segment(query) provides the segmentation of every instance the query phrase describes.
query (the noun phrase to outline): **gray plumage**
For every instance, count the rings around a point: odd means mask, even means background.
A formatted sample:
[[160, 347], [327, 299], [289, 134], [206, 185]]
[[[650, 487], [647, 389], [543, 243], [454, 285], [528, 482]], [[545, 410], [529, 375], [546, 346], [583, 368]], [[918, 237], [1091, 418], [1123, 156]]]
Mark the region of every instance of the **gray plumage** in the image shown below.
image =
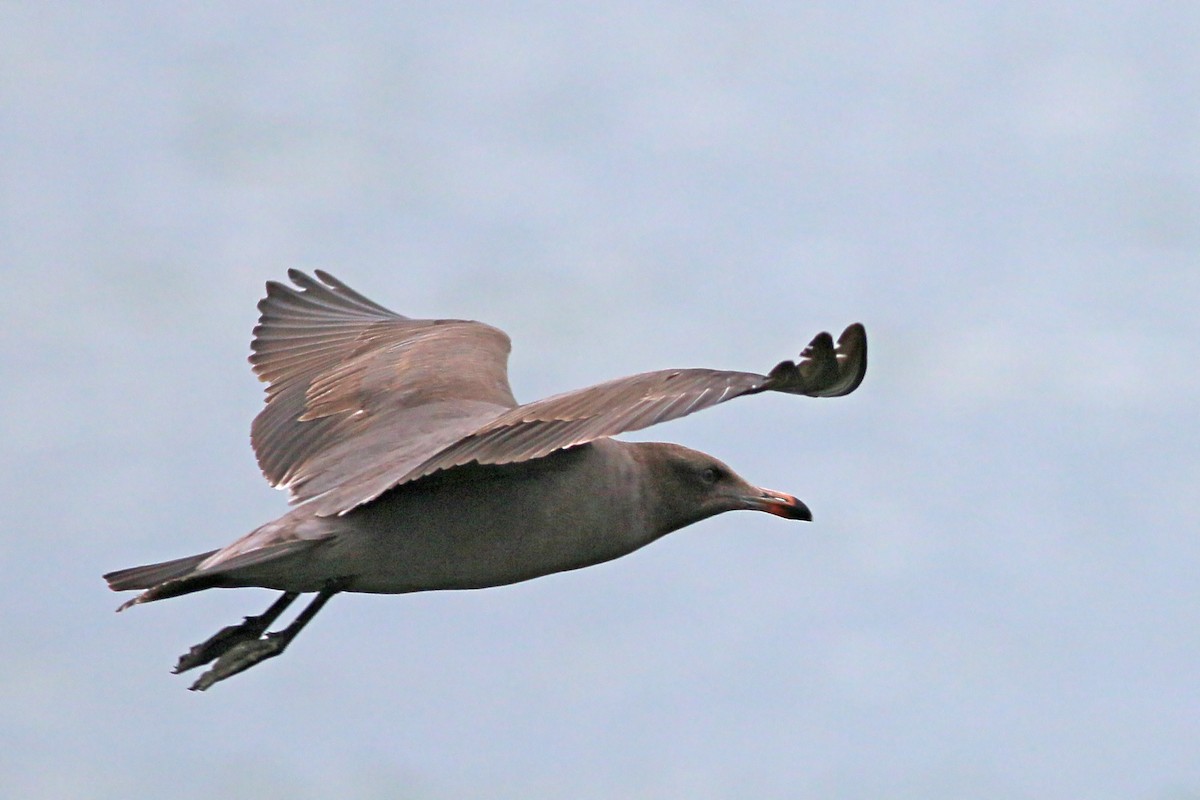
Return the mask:
[[[270, 281], [249, 358], [266, 389], [266, 405], [252, 424], [252, 443], [262, 471], [272, 484], [289, 490], [296, 509], [217, 551], [106, 574], [110, 588], [145, 590], [122, 607], [215, 587], [260, 586], [286, 592], [268, 612], [226, 629], [182, 658], [176, 671], [218, 660], [193, 688], [203, 688], [279, 652], [332, 594], [341, 591], [390, 593], [494, 586], [618, 558], [682, 526], [731, 509], [763, 510], [792, 519], [812, 519], [805, 505], [792, 496], [753, 487], [713, 457], [674, 444], [622, 442], [609, 437], [697, 411], [742, 395], [774, 390], [823, 398], [848, 394], [860, 384], [866, 369], [866, 333], [860, 324], [848, 326], [835, 345], [829, 333], [818, 334], [796, 363], [783, 361], [766, 375], [704, 369], [666, 370], [639, 374], [519, 406], [507, 382], [508, 336], [478, 321], [409, 319], [380, 306], [323, 271], [314, 278], [293, 269], [288, 273], [297, 288]], [[297, 593], [318, 592], [318, 598], [285, 632], [261, 635]]]

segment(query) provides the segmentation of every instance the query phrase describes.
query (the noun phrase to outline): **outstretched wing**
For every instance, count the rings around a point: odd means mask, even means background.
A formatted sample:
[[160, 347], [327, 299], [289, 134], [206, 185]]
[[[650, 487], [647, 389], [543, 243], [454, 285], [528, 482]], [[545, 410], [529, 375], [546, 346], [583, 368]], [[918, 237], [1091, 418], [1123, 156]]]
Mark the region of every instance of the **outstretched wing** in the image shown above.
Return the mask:
[[393, 478], [406, 465], [416, 467], [447, 446], [517, 405], [507, 381], [508, 336], [494, 327], [471, 321], [410, 319], [374, 303], [324, 271], [317, 271], [315, 279], [297, 270], [288, 271], [295, 288], [276, 282], [267, 283], [267, 296], [259, 303], [260, 319], [254, 331], [250, 361], [259, 379], [267, 382], [266, 405], [252, 424], [252, 443], [262, 472], [273, 485], [290, 489], [294, 502], [303, 502], [340, 487], [346, 490], [351, 508], [385, 490], [396, 481], [380, 487], [379, 465], [386, 463]]
[[782, 361], [765, 376], [751, 373], [702, 369], [670, 370], [641, 373], [513, 408], [432, 457], [404, 479], [408, 480], [465, 463], [499, 464], [538, 458], [557, 450], [678, 418], [743, 395], [773, 390], [816, 397], [840, 397], [856, 389], [865, 375], [867, 356], [866, 329], [857, 323], [844, 330], [835, 349], [831, 335], [822, 331], [801, 354], [801, 362]]
[[[439, 471], [471, 463], [502, 464], [538, 458], [558, 450], [677, 418], [743, 395], [773, 390], [816, 397], [847, 395], [860, 384], [866, 371], [867, 351], [865, 330], [861, 324], [853, 324], [843, 332], [836, 347], [829, 333], [820, 333], [802, 353], [800, 362], [782, 361], [768, 375], [704, 369], [666, 370], [635, 375], [523, 405], [502, 413], [404, 473], [394, 465], [380, 465], [380, 471], [392, 477], [389, 486], [402, 484]], [[350, 508], [353, 494], [337, 489], [314, 502], [319, 514], [343, 513]]]

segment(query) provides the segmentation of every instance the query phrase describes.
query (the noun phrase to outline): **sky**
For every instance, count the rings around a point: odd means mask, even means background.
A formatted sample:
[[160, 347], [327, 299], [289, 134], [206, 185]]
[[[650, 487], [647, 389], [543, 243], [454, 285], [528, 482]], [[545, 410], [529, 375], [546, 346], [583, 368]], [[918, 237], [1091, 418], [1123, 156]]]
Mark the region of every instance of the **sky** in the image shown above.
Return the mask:
[[[612, 798], [1053, 798], [1200, 799], [1200, 538], [1195, 520], [1200, 276], [1200, 17], [1194, 4], [1058, 3], [453, 3], [0, 3], [0, 424], [1, 562], [0, 795], [25, 798]], [[286, 499], [259, 476], [247, 437], [262, 394], [245, 361], [264, 283], [293, 268], [327, 270], [382, 304], [409, 316], [483, 319], [512, 335], [511, 385], [524, 401], [643, 370], [695, 366], [760, 371], [797, 354], [815, 333], [863, 321], [871, 341], [871, 368], [856, 394], [835, 400], [757, 395], [637, 434], [710, 451], [753, 482], [800, 496], [815, 512], [812, 525], [751, 513], [715, 517], [609, 564], [482, 592], [337, 597], [282, 656], [200, 694], [168, 671], [182, 651], [274, 599], [264, 590], [211, 591], [117, 613], [100, 573], [215, 548], [285, 511]]]

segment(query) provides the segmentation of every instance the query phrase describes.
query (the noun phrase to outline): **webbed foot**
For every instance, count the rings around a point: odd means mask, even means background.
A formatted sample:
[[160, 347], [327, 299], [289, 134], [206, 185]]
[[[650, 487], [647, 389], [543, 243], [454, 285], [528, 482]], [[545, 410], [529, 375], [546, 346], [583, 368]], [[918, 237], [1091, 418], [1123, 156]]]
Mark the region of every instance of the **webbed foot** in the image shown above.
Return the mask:
[[296, 598], [298, 593], [286, 592], [261, 615], [245, 617], [243, 623], [224, 627], [219, 632], [200, 644], [192, 646], [188, 652], [180, 657], [172, 672], [178, 674], [210, 662], [229, 652], [240, 643], [257, 641], [267, 629]]
[[286, 630], [275, 633], [269, 633], [264, 637], [251, 640], [241, 640], [231, 647], [218, 658], [212, 668], [203, 673], [197, 681], [189, 688], [193, 691], [204, 691], [216, 683], [241, 672], [267, 659], [281, 654], [292, 638], [286, 635]]

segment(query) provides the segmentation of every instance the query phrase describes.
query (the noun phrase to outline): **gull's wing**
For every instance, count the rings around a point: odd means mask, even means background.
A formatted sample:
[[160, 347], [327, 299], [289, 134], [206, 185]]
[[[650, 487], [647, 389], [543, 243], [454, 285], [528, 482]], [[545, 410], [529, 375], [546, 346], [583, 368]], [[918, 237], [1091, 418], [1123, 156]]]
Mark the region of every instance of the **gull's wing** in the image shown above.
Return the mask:
[[267, 384], [265, 406], [252, 425], [252, 443], [263, 474], [274, 485], [291, 490], [293, 502], [303, 502], [338, 488], [346, 510], [370, 499], [400, 481], [394, 479], [516, 405], [507, 380], [508, 336], [496, 328], [471, 321], [410, 319], [378, 305], [321, 270], [313, 277], [292, 269], [288, 275], [297, 288], [274, 282], [267, 283], [267, 296], [259, 303], [260, 321], [254, 332], [250, 361], [257, 376]]
[[[520, 406], [499, 414], [416, 465], [406, 458], [380, 463], [372, 483], [381, 491], [439, 471], [471, 463], [502, 464], [538, 458], [558, 450], [677, 418], [743, 395], [775, 391], [818, 397], [832, 397], [848, 394], [860, 384], [866, 371], [867, 351], [865, 330], [861, 324], [850, 325], [835, 345], [829, 333], [820, 333], [802, 353], [800, 362], [782, 361], [768, 375], [704, 369], [668, 370], [638, 374]], [[337, 488], [313, 502], [317, 514], [344, 513], [365, 500], [354, 500], [361, 492]]]
[[774, 391], [818, 397], [834, 397], [848, 394], [858, 387], [866, 372], [867, 348], [865, 328], [857, 322], [844, 330], [836, 346], [828, 332], [819, 333], [802, 353], [800, 362], [784, 361], [774, 367], [768, 375], [704, 369], [666, 370], [634, 375], [516, 407], [439, 452], [402, 479], [409, 480], [465, 463], [499, 464], [538, 458], [558, 450], [685, 416], [739, 396]]

